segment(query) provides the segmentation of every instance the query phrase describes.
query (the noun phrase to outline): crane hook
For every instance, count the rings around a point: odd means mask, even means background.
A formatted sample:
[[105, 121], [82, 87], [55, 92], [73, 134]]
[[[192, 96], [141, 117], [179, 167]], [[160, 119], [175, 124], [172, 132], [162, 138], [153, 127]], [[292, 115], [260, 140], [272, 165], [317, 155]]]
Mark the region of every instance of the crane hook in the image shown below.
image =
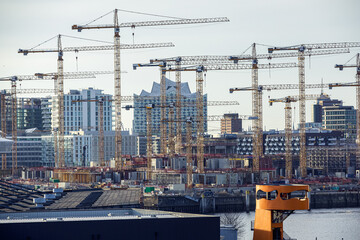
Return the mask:
[[76, 48], [75, 52], [76, 60], [76, 70], [78, 73], [78, 52], [79, 52]]
[[131, 26], [132, 32], [133, 42], [133, 46], [134, 44], [134, 38], [135, 32], [134, 34], [135, 28], [134, 24], [133, 26]]

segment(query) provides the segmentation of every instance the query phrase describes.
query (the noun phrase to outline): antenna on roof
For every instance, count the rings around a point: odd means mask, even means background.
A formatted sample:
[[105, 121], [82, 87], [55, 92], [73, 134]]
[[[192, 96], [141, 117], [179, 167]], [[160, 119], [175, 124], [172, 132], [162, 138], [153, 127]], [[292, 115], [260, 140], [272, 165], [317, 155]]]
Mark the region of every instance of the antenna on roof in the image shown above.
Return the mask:
[[323, 95], [323, 86], [324, 88], [323, 83], [323, 78], [321, 78], [321, 95]]

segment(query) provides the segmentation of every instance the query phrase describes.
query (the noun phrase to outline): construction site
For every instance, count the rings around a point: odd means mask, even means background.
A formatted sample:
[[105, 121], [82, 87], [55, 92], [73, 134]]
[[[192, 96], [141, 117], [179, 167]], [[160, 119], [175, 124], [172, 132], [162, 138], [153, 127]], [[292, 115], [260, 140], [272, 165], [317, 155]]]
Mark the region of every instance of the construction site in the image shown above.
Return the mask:
[[[352, 54], [360, 49], [360, 42], [300, 43], [296, 45], [268, 47], [267, 52], [259, 52], [257, 43], [252, 43], [248, 49], [250, 53], [226, 55], [169, 56], [165, 58], [153, 58], [133, 63], [133, 72], [139, 72], [146, 67], [160, 72], [160, 79], [153, 84], [151, 92], [143, 90], [140, 94], [124, 95], [128, 90], [122, 88], [122, 75], [126, 73], [121, 66], [122, 50], [175, 47], [173, 43], [120, 44], [120, 29], [178, 25], [191, 25], [215, 23], [230, 24], [227, 17], [180, 19], [134, 22], [119, 22], [120, 10], [116, 9], [107, 14], [114, 20], [107, 24], [72, 25], [72, 29], [80, 34], [89, 30], [113, 29], [113, 44], [98, 46], [63, 46], [63, 38], [69, 37], [60, 34], [46, 42], [56, 40], [56, 48], [41, 48], [42, 43], [31, 49], [19, 49], [18, 53], [30, 58], [37, 53], [57, 53], [57, 71], [50, 73], [39, 73], [1, 77], [1, 135], [0, 142], [1, 164], [0, 177], [8, 181], [1, 183], [5, 192], [17, 192], [6, 188], [5, 184], [22, 184], [46, 192], [60, 187], [67, 191], [88, 191], [68, 208], [115, 206], [139, 206], [160, 209], [160, 203], [165, 204], [161, 209], [193, 212], [242, 211], [253, 209], [255, 200], [246, 200], [254, 197], [251, 192], [257, 183], [305, 183], [323, 189], [357, 191], [357, 201], [347, 200], [348, 204], [359, 206], [360, 150], [360, 56], [359, 52], [346, 65], [334, 62], [335, 68], [346, 71], [354, 69], [356, 73], [355, 80], [350, 79], [345, 82], [323, 83], [319, 84], [307, 83], [305, 73], [305, 60], [311, 57]], [[232, 86], [222, 94], [236, 96], [242, 92], [251, 92], [251, 115], [244, 115], [240, 112], [223, 112], [219, 115], [208, 115], [208, 107], [241, 105], [242, 101], [210, 101], [204, 87], [206, 76], [214, 71], [221, 73], [226, 71], [251, 73], [251, 86]], [[82, 53], [87, 51], [113, 52], [113, 70], [66, 72], [64, 68], [64, 54], [68, 52]], [[108, 74], [113, 75], [113, 92], [105, 94], [99, 89], [82, 90], [71, 90], [68, 95], [64, 89], [64, 81], [91, 78]], [[297, 69], [297, 76], [291, 76], [298, 83], [259, 85], [259, 73], [261, 69], [269, 71], [273, 69]], [[273, 113], [284, 117], [286, 123], [282, 130], [264, 130], [264, 108], [270, 108], [283, 102], [285, 112]], [[342, 87], [356, 88], [356, 109], [335, 102], [323, 91], [335, 91]], [[320, 107], [320, 120], [307, 127], [305, 102], [314, 99]], [[244, 205], [231, 208], [215, 204], [215, 192], [240, 201]], [[21, 82], [47, 80], [54, 83], [54, 88], [49, 89], [39, 88], [26, 89], [18, 87]], [[8, 196], [2, 199], [1, 211], [26, 211], [33, 207], [29, 202], [23, 206], [5, 206], [14, 196]], [[123, 111], [134, 110], [133, 134], [126, 133], [122, 119]], [[283, 98], [270, 98], [266, 101], [270, 106], [263, 106], [264, 91], [283, 91]], [[130, 195], [119, 202], [120, 196], [112, 196], [101, 202], [107, 193], [106, 190], [123, 190]], [[192, 73], [196, 88], [193, 94], [182, 78], [188, 72]], [[340, 115], [351, 122], [341, 123], [344, 128], [326, 126], [328, 120], [340, 119]], [[53, 94], [45, 99], [19, 98], [20, 94], [31, 94], [35, 96], [40, 93]], [[221, 129], [217, 134], [209, 134], [208, 122], [217, 122]], [[76, 120], [76, 111], [87, 113], [87, 123]], [[66, 204], [60, 205], [63, 198], [48, 207], [64, 209]], [[299, 103], [297, 113], [298, 128], [294, 127], [295, 103]], [[179, 193], [179, 200], [158, 200]], [[321, 94], [305, 94], [308, 89], [321, 89]], [[243, 131], [242, 122], [248, 122], [251, 126], [248, 131]], [[335, 110], [329, 107], [339, 108], [343, 113], [332, 114]], [[289, 90], [299, 91], [295, 96], [288, 95]], [[170, 73], [175, 77], [174, 81], [168, 79]], [[74, 113], [75, 126], [70, 124]], [[86, 205], [86, 198], [91, 204]], [[214, 202], [206, 202], [207, 198]]]

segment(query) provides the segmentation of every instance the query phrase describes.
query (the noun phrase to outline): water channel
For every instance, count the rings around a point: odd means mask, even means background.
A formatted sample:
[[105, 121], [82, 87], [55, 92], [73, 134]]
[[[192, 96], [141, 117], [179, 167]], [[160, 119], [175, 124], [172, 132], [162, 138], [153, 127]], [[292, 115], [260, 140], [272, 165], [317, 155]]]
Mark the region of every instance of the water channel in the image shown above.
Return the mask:
[[[356, 240], [360, 239], [360, 208], [338, 208], [336, 209], [317, 209], [309, 211], [297, 211], [287, 218], [284, 223], [284, 230], [289, 236], [298, 240], [352, 240]], [[255, 219], [255, 212], [251, 212], [249, 213], [236, 213], [241, 215], [239, 218], [243, 224], [243, 231], [238, 238], [240, 240], [248, 240], [252, 239], [253, 232], [251, 230], [251, 221]]]

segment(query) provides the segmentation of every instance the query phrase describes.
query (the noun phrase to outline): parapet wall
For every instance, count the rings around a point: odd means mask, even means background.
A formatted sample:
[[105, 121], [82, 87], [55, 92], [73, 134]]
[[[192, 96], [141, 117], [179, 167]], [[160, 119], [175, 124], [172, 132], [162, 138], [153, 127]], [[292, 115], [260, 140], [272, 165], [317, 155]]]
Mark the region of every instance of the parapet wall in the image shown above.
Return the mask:
[[[208, 213], [235, 212], [243, 212], [248, 210], [253, 211], [255, 210], [255, 195], [253, 192], [249, 194], [249, 203], [247, 207], [246, 202], [246, 198], [245, 194], [233, 195], [226, 195], [207, 197], [205, 202], [200, 198], [196, 201], [191, 200], [183, 196], [160, 196], [147, 196], [143, 198], [144, 208], [182, 212], [201, 213], [207, 212]], [[337, 208], [360, 207], [360, 192], [349, 192], [311, 192], [310, 199], [310, 209], [327, 208]], [[207, 206], [201, 205], [207, 202]]]

